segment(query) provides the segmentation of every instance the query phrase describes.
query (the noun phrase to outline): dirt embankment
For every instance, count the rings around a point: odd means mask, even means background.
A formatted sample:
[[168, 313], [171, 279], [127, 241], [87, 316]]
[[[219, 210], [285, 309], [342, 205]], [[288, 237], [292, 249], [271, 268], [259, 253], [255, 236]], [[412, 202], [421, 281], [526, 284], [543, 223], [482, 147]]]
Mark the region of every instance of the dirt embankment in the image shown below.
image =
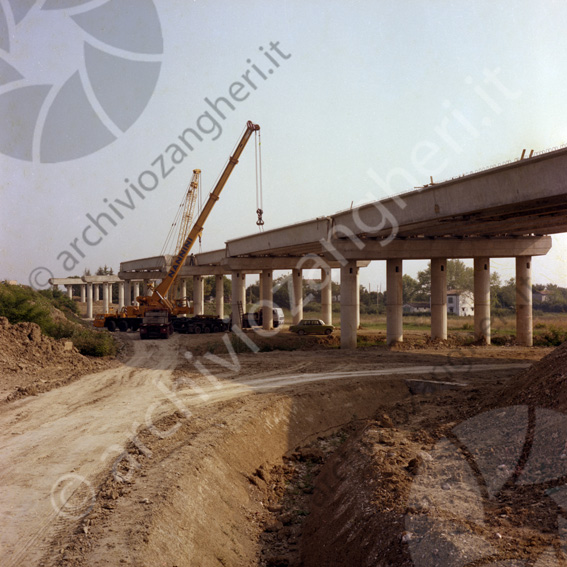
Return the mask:
[[[354, 353], [340, 351], [247, 353], [237, 359], [223, 358], [222, 373], [215, 384], [194, 372], [198, 364], [211, 365], [211, 357], [196, 359], [173, 379], [177, 398], [189, 405], [191, 416], [178, 412], [153, 422], [154, 430], [143, 429], [129, 446], [127, 454], [99, 484], [92, 508], [73, 525], [73, 533], [61, 532], [44, 561], [45, 565], [74, 566], [115, 563], [152, 566], [158, 564], [184, 565], [297, 566], [303, 538], [309, 538], [309, 519], [317, 516], [312, 500], [319, 506], [330, 500], [328, 491], [316, 492], [317, 473], [344, 438], [333, 433], [339, 428], [360, 423], [398, 403], [392, 419], [406, 419], [420, 407], [410, 395], [406, 378], [491, 383], [497, 376], [508, 377], [513, 371], [494, 358], [494, 352], [479, 350], [470, 367], [459, 363], [458, 371], [447, 360], [449, 349], [413, 353], [366, 350]], [[459, 399], [460, 393], [452, 392], [438, 401], [422, 406], [434, 422], [447, 404]], [[498, 362], [487, 374], [472, 369], [475, 363]], [[398, 465], [405, 468], [413, 456], [409, 446]], [[177, 337], [179, 355], [192, 337]], [[346, 485], [338, 491], [352, 490], [353, 499], [363, 485]], [[155, 431], [172, 432], [159, 438]], [[353, 525], [340, 526], [346, 534]], [[319, 549], [312, 539], [314, 552]]]
[[[130, 358], [119, 367], [86, 376], [55, 391], [6, 403], [0, 419], [2, 457], [0, 503], [7, 528], [2, 534], [0, 556], [7, 565], [78, 566], [127, 564], [136, 565], [221, 565], [287, 567], [309, 560], [305, 550], [309, 549], [315, 561], [323, 561], [319, 544], [325, 543], [338, 559], [360, 532], [352, 526], [361, 522], [371, 530], [381, 526], [370, 523], [382, 498], [405, 514], [404, 492], [416, 476], [413, 461], [420, 452], [433, 453], [438, 438], [482, 409], [479, 400], [495, 391], [495, 381], [509, 379], [515, 371], [502, 363], [524, 361], [539, 355], [534, 350], [477, 348], [466, 351], [436, 345], [430, 349], [399, 352], [377, 347], [357, 351], [323, 350], [226, 354], [194, 356], [196, 342], [224, 341], [220, 338], [175, 335], [168, 341], [143, 341], [128, 332]], [[470, 387], [428, 397], [411, 396], [406, 379], [468, 383]], [[338, 537], [331, 542], [312, 527], [325, 519], [334, 522], [329, 533]], [[362, 501], [363, 505], [347, 506], [340, 517], [328, 503], [340, 505]], [[359, 435], [347, 436], [362, 427], [365, 450], [358, 445]], [[373, 474], [385, 476], [387, 483], [370, 482]], [[391, 537], [401, 530], [390, 516]], [[386, 474], [366, 466], [390, 466]], [[325, 471], [329, 465], [335, 471], [328, 480]], [[347, 498], [341, 503], [335, 497], [335, 492]], [[391, 424], [384, 421], [383, 413], [390, 415]], [[336, 432], [346, 424], [346, 435]], [[382, 493], [369, 490], [382, 485]], [[344, 481], [344, 470], [352, 471]]]
[[442, 405], [430, 399], [413, 399], [413, 411], [404, 402], [394, 409], [391, 416], [368, 421], [326, 462], [314, 483], [315, 496], [304, 524], [299, 564], [305, 567], [386, 565], [407, 566], [461, 565], [471, 563], [556, 565], [562, 563], [567, 539], [567, 415], [567, 343], [503, 386], [486, 385], [461, 397], [449, 392]]
[[70, 341], [56, 340], [42, 334], [40, 327], [34, 323], [19, 323], [11, 325], [6, 318], [0, 316], [0, 366], [2, 373], [0, 384], [0, 400], [11, 401], [29, 395], [35, 395], [69, 383], [86, 374], [108, 368], [119, 363], [109, 360], [88, 358], [80, 354]]

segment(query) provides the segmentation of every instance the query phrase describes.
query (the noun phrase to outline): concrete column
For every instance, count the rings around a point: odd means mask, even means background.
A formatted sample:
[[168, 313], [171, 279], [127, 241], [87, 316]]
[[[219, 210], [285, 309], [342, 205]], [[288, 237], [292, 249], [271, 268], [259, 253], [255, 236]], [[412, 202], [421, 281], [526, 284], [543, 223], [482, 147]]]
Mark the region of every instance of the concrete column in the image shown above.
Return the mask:
[[200, 315], [204, 313], [204, 278], [201, 276], [193, 276], [193, 291], [194, 313], [196, 315]]
[[73, 286], [71, 285], [66, 285], [67, 293], [68, 298], [72, 300], [73, 298]]
[[81, 284], [80, 287], [80, 293], [81, 303], [87, 302], [86, 301], [86, 284]]
[[148, 294], [148, 281], [150, 280], [144, 279], [142, 282], [142, 294], [145, 296], [149, 295]]
[[358, 269], [356, 265], [356, 261], [349, 261], [347, 264], [341, 267], [340, 294], [340, 305], [341, 349], [355, 349], [357, 345], [357, 330], [359, 306], [357, 289], [358, 285]]
[[399, 342], [403, 342], [403, 284], [402, 280], [403, 272], [402, 273], [403, 263], [401, 259], [387, 259], [387, 304], [386, 308], [387, 324], [387, 344], [390, 345]]
[[359, 329], [360, 327], [360, 286], [359, 275], [359, 271], [357, 268], [357, 272], [356, 293], [356, 301], [358, 306], [359, 306], [356, 312], [356, 328]]
[[94, 301], [99, 301], [100, 299], [100, 285], [98, 284], [93, 284], [94, 286]]
[[121, 310], [124, 306], [124, 301], [125, 303], [124, 296], [125, 286], [125, 282], [119, 282], [118, 285], [118, 306]]
[[244, 275], [240, 272], [235, 271], [231, 273], [231, 280], [232, 286], [231, 295], [232, 325], [235, 326], [241, 327], [241, 324], [239, 311], [238, 302], [241, 301], [242, 295], [242, 290], [245, 282]]
[[485, 344], [491, 344], [491, 320], [490, 297], [490, 257], [476, 257], [474, 260], [474, 331], [475, 339]]
[[292, 272], [292, 296], [290, 299], [290, 304], [292, 312], [292, 318], [293, 324], [298, 324], [303, 318], [303, 288], [302, 269], [294, 269]]
[[263, 270], [262, 274], [263, 276], [262, 280], [263, 300], [262, 308], [263, 330], [269, 330], [273, 329], [273, 274], [272, 270]]
[[435, 258], [431, 260], [431, 338], [447, 340], [447, 284], [446, 259]]
[[516, 338], [518, 343], [523, 346], [533, 346], [532, 309], [532, 258], [529, 256], [516, 257]]
[[137, 297], [140, 296], [140, 283], [141, 282], [137, 281], [135, 282], [134, 283], [134, 296], [133, 300], [137, 303]]
[[216, 316], [223, 318], [224, 316], [224, 275], [217, 275], [215, 276], [216, 312]]
[[102, 284], [103, 290], [103, 312], [108, 314], [109, 310], [109, 296], [110, 284], [106, 282]]
[[263, 283], [264, 279], [263, 274], [264, 273], [260, 272], [259, 277], [259, 301], [261, 305], [264, 299], [263, 290]]
[[132, 299], [131, 294], [132, 296], [132, 291], [131, 284], [130, 280], [125, 280], [124, 283], [124, 305], [127, 306], [131, 305]]
[[86, 291], [87, 311], [87, 318], [92, 320], [93, 316], [93, 284], [91, 283], [87, 283], [86, 285], [87, 289]]
[[183, 298], [187, 297], [187, 282], [186, 278], [182, 278], [181, 283], [181, 297]]
[[242, 303], [244, 312], [246, 312], [247, 308], [246, 286], [246, 275], [245, 273], [241, 273], [242, 284], [241, 287], [241, 296], [240, 300]]
[[332, 288], [331, 269], [321, 268], [321, 317], [324, 323], [328, 325], [332, 324]]

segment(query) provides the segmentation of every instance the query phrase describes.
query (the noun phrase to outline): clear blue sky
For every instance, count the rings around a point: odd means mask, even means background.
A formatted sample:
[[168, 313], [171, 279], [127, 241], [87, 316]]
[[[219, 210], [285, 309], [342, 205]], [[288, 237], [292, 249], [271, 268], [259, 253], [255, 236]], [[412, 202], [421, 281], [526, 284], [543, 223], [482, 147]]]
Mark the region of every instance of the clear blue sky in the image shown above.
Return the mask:
[[[204, 190], [210, 189], [249, 118], [262, 126], [265, 229], [332, 213], [381, 196], [367, 172], [371, 168], [385, 177], [393, 168], [404, 168], [420, 185], [428, 182], [430, 174], [437, 181], [520, 156], [522, 148], [541, 150], [567, 142], [567, 118], [564, 101], [567, 90], [567, 3], [558, 0], [470, 1], [461, 0], [395, 1], [197, 1], [155, 0], [163, 36], [162, 66], [155, 91], [139, 120], [110, 145], [87, 157], [55, 164], [31, 163], [0, 155], [0, 277], [28, 283], [28, 274], [39, 265], [62, 277], [107, 264], [118, 270], [120, 261], [158, 254], [194, 168], [202, 169]], [[166, 149], [187, 127], [195, 128], [200, 116], [209, 109], [223, 130], [213, 130], [141, 201], [118, 222], [96, 246], [84, 247], [85, 257], [69, 272], [57, 257], [89, 225], [88, 214], [96, 217], [117, 199], [125, 200], [126, 179], [137, 179], [161, 154], [169, 165]], [[53, 18], [33, 33], [23, 23], [10, 29], [12, 58], [20, 44], [19, 60], [4, 58], [33, 75], [37, 84], [56, 76], [64, 77], [82, 63], [81, 35], [64, 36], [69, 28]], [[202, 250], [221, 248], [228, 239], [257, 232], [253, 153], [249, 146], [206, 225]], [[567, 284], [567, 236], [555, 237], [552, 254], [534, 261], [534, 282]], [[204, 101], [228, 96], [229, 87], [248, 71], [257, 86], [220, 119]], [[415, 168], [412, 150], [424, 142], [440, 148], [428, 171]], [[385, 264], [377, 262], [361, 272], [361, 284], [385, 287]], [[513, 276], [513, 261], [495, 260], [492, 266], [506, 279]], [[449, 119], [456, 143], [444, 141], [436, 129]], [[407, 262], [405, 271], [414, 276], [425, 262]], [[400, 178], [392, 189], [400, 193], [414, 188]], [[486, 71], [496, 74], [501, 88], [484, 82]], [[271, 75], [266, 51], [280, 64]], [[267, 76], [265, 80], [252, 68], [254, 64]], [[18, 123], [8, 124], [18, 136]]]

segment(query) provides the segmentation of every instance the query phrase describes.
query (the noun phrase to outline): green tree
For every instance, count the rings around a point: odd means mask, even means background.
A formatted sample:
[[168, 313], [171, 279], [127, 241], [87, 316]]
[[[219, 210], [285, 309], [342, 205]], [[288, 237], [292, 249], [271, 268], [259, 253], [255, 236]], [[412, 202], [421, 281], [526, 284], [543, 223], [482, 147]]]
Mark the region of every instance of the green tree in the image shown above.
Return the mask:
[[[473, 291], [474, 285], [474, 269], [465, 265], [461, 260], [448, 260], [446, 265], [447, 277], [447, 288], [455, 290], [464, 290]], [[419, 283], [419, 288], [420, 292], [428, 296], [430, 295], [431, 285], [431, 262], [426, 269], [418, 272], [417, 280]]]

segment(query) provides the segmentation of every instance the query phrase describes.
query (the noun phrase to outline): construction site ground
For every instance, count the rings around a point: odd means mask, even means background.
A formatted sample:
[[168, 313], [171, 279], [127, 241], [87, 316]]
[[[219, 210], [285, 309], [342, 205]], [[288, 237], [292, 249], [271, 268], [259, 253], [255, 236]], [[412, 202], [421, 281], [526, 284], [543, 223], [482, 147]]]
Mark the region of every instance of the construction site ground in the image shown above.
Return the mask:
[[[0, 438], [1, 565], [84, 566], [96, 565], [193, 566], [329, 566], [466, 564], [487, 557], [495, 561], [532, 561], [551, 566], [563, 550], [561, 504], [562, 484], [553, 485], [556, 508], [540, 508], [532, 493], [493, 501], [497, 484], [476, 477], [506, 476], [524, 446], [522, 424], [512, 426], [512, 443], [503, 443], [499, 420], [532, 423], [534, 414], [513, 408], [537, 407], [539, 392], [546, 392], [545, 407], [556, 407], [561, 396], [551, 386], [528, 390], [537, 373], [566, 371], [565, 349], [510, 347], [457, 346], [458, 341], [433, 344], [421, 334], [407, 334], [405, 344], [391, 349], [383, 345], [383, 333], [366, 333], [368, 346], [351, 352], [338, 349], [338, 337], [297, 337], [285, 330], [270, 338], [251, 333], [236, 341], [230, 334], [172, 336], [169, 340], [140, 341], [137, 333], [117, 334], [123, 345], [119, 361], [91, 363], [63, 346], [60, 355], [70, 358], [43, 377], [40, 366], [21, 369], [11, 360], [10, 372], [3, 373]], [[454, 438], [465, 439], [455, 454], [446, 443]], [[547, 355], [553, 360], [526, 371], [533, 362]], [[8, 335], [17, 332], [7, 327], [0, 331], [0, 342]], [[25, 357], [25, 349], [11, 345], [16, 357]], [[23, 331], [18, 340], [31, 341]]]

